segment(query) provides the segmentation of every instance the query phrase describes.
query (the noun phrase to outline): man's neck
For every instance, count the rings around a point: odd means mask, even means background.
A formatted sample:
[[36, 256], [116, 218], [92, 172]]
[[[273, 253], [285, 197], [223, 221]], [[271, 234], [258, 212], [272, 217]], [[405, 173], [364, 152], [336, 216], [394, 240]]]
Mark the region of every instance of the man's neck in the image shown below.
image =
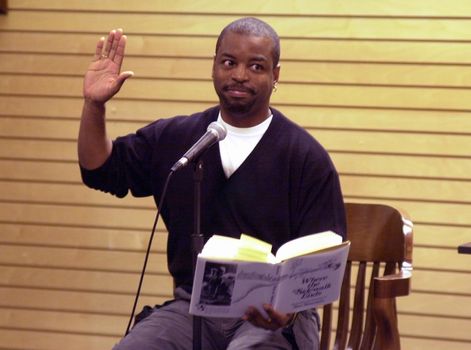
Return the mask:
[[271, 111], [268, 107], [263, 113], [252, 114], [248, 115], [237, 115], [233, 113], [230, 113], [222, 109], [221, 110], [221, 114], [222, 118], [226, 123], [235, 127], [242, 128], [247, 128], [255, 126], [260, 124], [264, 122], [268, 118], [272, 115]]

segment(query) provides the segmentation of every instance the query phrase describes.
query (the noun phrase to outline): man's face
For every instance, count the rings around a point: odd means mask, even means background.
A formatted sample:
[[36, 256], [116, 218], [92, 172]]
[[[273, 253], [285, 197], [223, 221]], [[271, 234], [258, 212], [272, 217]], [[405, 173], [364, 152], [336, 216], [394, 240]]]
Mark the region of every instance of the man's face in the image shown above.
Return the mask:
[[222, 41], [214, 58], [213, 67], [213, 82], [220, 101], [222, 115], [227, 123], [240, 127], [247, 127], [256, 125], [264, 120], [268, 115], [269, 102], [274, 82], [278, 80], [279, 72], [279, 67], [274, 68], [273, 55], [273, 43], [271, 38], [227, 32]]

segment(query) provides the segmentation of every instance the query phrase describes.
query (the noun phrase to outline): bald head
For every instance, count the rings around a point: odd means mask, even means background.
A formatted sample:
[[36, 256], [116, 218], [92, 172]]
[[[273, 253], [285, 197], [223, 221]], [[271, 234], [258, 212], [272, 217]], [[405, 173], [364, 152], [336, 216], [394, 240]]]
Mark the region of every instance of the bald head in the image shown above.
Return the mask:
[[275, 68], [278, 65], [280, 57], [280, 41], [278, 35], [275, 31], [270, 25], [263, 21], [253, 17], [245, 17], [232, 22], [225, 27], [221, 32], [218, 38], [216, 45], [215, 53], [217, 54], [219, 48], [222, 40], [228, 32], [236, 33], [242, 35], [246, 35], [262, 37], [267, 37], [272, 41], [273, 45], [272, 55]]

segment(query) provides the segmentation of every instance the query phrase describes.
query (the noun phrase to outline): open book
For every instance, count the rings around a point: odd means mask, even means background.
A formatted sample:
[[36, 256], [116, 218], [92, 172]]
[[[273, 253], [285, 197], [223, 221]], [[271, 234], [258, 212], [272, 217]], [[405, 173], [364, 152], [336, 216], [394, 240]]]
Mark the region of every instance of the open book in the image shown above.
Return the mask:
[[241, 235], [241, 239], [215, 235], [208, 240], [197, 259], [190, 309], [191, 314], [203, 316], [226, 317], [241, 317], [249, 306], [254, 306], [263, 312], [262, 304], [270, 303], [278, 312], [296, 312], [333, 302], [339, 298], [342, 281], [349, 250], [350, 242], [342, 242], [342, 237], [330, 231], [327, 231], [298, 238], [286, 243], [279, 248], [275, 256], [271, 252], [271, 245], [267, 243], [246, 235]]

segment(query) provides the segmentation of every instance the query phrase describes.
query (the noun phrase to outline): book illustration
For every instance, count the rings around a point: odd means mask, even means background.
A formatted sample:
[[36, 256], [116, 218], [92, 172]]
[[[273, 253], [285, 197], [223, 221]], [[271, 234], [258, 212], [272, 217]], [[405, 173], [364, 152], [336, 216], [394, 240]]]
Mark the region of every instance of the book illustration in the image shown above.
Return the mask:
[[[233, 300], [235, 304], [239, 303], [243, 300], [251, 297], [251, 294], [258, 293], [264, 293], [262, 294], [270, 293], [273, 289], [279, 282], [280, 277], [276, 275], [275, 276], [268, 273], [261, 273], [254, 271], [247, 271], [241, 266], [241, 271], [236, 274], [236, 280], [240, 283], [244, 283], [244, 281], [250, 281], [250, 283], [246, 283], [245, 290], [241, 288], [239, 293]], [[267, 292], [262, 292], [261, 289], [267, 289]]]
[[237, 264], [212, 262], [209, 261], [205, 263], [203, 279], [203, 284], [199, 298], [199, 306], [201, 309], [201, 305], [230, 305], [232, 302], [232, 293], [234, 285], [237, 266]]

